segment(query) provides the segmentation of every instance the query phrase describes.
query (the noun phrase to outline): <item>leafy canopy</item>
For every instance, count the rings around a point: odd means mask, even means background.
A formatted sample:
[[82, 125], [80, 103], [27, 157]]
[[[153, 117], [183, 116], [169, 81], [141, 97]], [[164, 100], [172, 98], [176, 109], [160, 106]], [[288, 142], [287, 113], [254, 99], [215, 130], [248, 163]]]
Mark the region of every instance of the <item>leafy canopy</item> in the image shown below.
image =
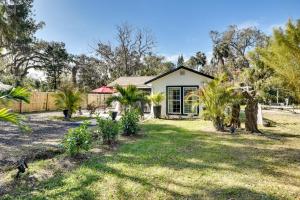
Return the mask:
[[265, 48], [258, 49], [262, 57], [262, 60], [275, 71], [275, 76], [281, 81], [283, 86], [288, 90], [293, 92], [294, 96], [300, 101], [300, 19], [294, 24], [290, 19], [286, 25], [285, 30], [281, 29], [274, 29], [273, 36], [271, 40], [269, 45]]

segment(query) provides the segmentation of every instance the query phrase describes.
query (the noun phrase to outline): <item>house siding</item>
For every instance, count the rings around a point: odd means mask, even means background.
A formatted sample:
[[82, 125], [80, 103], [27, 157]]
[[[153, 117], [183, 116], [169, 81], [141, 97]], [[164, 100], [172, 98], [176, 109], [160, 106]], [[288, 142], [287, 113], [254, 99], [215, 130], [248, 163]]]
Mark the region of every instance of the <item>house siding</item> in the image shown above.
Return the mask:
[[[167, 95], [167, 86], [197, 86], [200, 88], [202, 88], [204, 84], [212, 80], [211, 79], [206, 77], [189, 71], [184, 69], [179, 69], [181, 70], [176, 71], [165, 76], [159, 79], [152, 81], [152, 82], [148, 84], [151, 85], [152, 91], [152, 93], [156, 93], [161, 92]], [[167, 116], [166, 97], [162, 103], [161, 102], [162, 110], [162, 117], [166, 117]], [[151, 106], [151, 113], [153, 113], [153, 106]]]

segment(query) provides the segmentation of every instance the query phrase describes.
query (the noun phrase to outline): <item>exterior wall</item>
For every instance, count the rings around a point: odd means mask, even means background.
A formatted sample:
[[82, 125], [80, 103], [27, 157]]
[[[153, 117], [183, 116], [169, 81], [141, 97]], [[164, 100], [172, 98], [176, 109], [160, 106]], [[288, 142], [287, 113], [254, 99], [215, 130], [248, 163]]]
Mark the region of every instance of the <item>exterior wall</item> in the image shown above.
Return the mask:
[[[184, 69], [179, 69], [181, 70], [176, 71], [156, 80], [148, 84], [152, 86], [152, 93], [156, 93], [161, 92], [165, 94], [166, 96], [166, 87], [169, 86], [189, 86], [194, 85], [200, 87], [198, 88], [202, 88], [204, 83], [208, 83], [211, 79], [208, 78], [189, 71]], [[166, 97], [162, 103], [161, 102], [162, 110], [162, 117], [166, 117], [167, 113], [166, 102]], [[153, 106], [151, 106], [151, 112], [153, 115]]]

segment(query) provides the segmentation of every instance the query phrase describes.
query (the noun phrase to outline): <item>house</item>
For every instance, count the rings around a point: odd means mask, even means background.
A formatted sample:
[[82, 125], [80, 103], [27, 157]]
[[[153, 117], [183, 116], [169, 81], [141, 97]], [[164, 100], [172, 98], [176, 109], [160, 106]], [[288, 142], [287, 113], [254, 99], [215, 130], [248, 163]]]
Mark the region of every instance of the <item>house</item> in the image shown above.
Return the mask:
[[[184, 116], [197, 115], [199, 114], [199, 108], [193, 110], [192, 107], [193, 101], [196, 101], [196, 97], [187, 101], [184, 100], [187, 95], [191, 92], [203, 87], [204, 84], [214, 79], [214, 77], [186, 67], [182, 66], [158, 76], [145, 82], [145, 84], [151, 87], [151, 93], [157, 93], [161, 92], [165, 94], [166, 98], [162, 103], [161, 114], [164, 117]], [[153, 113], [153, 106], [151, 110]]]
[[[181, 117], [194, 115], [198, 115], [200, 110], [199, 108], [195, 109], [192, 108], [193, 101], [197, 101], [195, 98], [188, 101], [185, 100], [185, 98], [189, 93], [198, 89], [204, 86], [204, 84], [214, 79], [214, 77], [192, 69], [182, 66], [174, 69], [170, 71], [157, 76], [151, 77], [147, 76], [135, 77], [121, 77], [108, 85], [109, 86], [113, 86], [117, 84], [125, 87], [128, 85], [135, 85], [139, 88], [147, 91], [153, 93], [157, 93], [161, 92], [165, 94], [166, 98], [164, 100], [161, 104], [161, 113], [162, 117]], [[153, 104], [150, 110], [153, 114]]]

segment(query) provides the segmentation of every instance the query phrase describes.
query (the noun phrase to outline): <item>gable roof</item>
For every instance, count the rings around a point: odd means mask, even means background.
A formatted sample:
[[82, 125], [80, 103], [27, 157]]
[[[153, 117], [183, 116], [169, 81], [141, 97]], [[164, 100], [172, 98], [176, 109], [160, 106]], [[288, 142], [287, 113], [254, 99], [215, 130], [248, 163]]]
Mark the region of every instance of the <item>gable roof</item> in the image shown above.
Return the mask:
[[156, 77], [154, 76], [136, 76], [134, 77], [120, 77], [114, 81], [108, 84], [107, 86], [112, 87], [116, 85], [124, 86], [133, 85], [134, 85], [139, 88], [149, 88], [149, 86], [145, 85], [145, 81], [146, 82]]
[[155, 78], [149, 80], [144, 83], [145, 84], [147, 84], [161, 78], [165, 76], [181, 69], [185, 69], [186, 70], [202, 76], [212, 79], [214, 79], [214, 77], [203, 73], [198, 71], [194, 70], [193, 69], [182, 66], [178, 67], [174, 69], [160, 75], [155, 77]]

